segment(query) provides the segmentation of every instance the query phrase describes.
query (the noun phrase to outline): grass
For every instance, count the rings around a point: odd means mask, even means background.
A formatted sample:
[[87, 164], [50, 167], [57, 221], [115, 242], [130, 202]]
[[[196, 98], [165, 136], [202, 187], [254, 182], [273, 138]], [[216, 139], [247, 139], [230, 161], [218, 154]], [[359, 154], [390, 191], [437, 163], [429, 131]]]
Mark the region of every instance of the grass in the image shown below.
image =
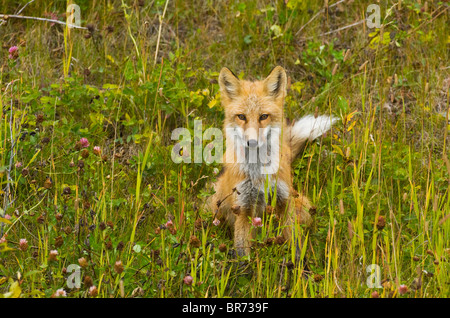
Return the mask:
[[[449, 107], [448, 2], [414, 1], [380, 1], [382, 29], [370, 29], [363, 23], [338, 32], [326, 33], [362, 20], [370, 1], [345, 1], [316, 15], [325, 5], [316, 1], [171, 1], [79, 1], [82, 23], [88, 30], [70, 29], [48, 22], [9, 18], [0, 27], [0, 104], [3, 111], [0, 123], [0, 189], [2, 231], [5, 240], [0, 246], [0, 295], [7, 297], [50, 297], [59, 295], [62, 288], [68, 297], [278, 297], [449, 297], [450, 219]], [[341, 119], [328, 136], [311, 144], [293, 166], [295, 187], [310, 197], [316, 209], [312, 229], [296, 228], [302, 235], [303, 263], [293, 263], [293, 248], [277, 239], [274, 215], [267, 216], [254, 242], [250, 258], [242, 260], [234, 257], [229, 229], [213, 225], [213, 214], [202, 207], [220, 164], [173, 163], [171, 132], [178, 127], [188, 128], [194, 136], [194, 120], [202, 120], [203, 129], [222, 126], [223, 115], [216, 77], [222, 66], [227, 66], [244, 78], [262, 79], [276, 64], [285, 67], [292, 82], [284, 113], [290, 120], [309, 113], [333, 114]], [[21, 14], [64, 20], [66, 1], [32, 1]], [[12, 14], [29, 1], [0, 1], [0, 14]], [[72, 264], [80, 266], [79, 285], [70, 288], [67, 281], [78, 282]], [[18, 55], [9, 59], [8, 48], [18, 46]], [[87, 138], [87, 148], [79, 140]]]

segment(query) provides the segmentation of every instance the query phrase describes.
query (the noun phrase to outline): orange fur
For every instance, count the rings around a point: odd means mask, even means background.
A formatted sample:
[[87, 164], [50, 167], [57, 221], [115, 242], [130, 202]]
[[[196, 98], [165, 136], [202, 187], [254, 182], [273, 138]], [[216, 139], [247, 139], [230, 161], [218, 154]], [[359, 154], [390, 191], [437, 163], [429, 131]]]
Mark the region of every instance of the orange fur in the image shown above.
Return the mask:
[[[291, 164], [304, 146], [308, 138], [294, 135], [292, 126], [287, 125], [283, 113], [283, 107], [286, 94], [287, 77], [284, 69], [278, 66], [270, 74], [265, 80], [252, 82], [238, 79], [227, 67], [222, 69], [219, 78], [222, 102], [225, 112], [224, 131], [229, 127], [243, 132], [238, 145], [235, 138], [227, 138], [224, 159], [223, 173], [219, 177], [214, 186], [215, 193], [208, 201], [209, 208], [218, 218], [231, 226], [234, 232], [234, 245], [239, 255], [248, 255], [250, 251], [252, 234], [251, 219], [256, 216], [262, 217], [271, 202], [262, 202], [258, 196], [263, 196], [264, 187], [268, 180], [277, 190], [277, 199], [273, 211], [278, 217], [283, 228], [283, 235], [286, 240], [292, 239], [292, 226], [296, 221], [309, 226], [312, 221], [309, 211], [311, 204], [307, 197], [297, 193], [292, 187], [292, 169]], [[227, 162], [227, 154], [240, 147], [244, 148], [252, 140], [262, 145], [266, 140], [259, 130], [269, 127], [281, 128], [280, 142], [279, 165], [277, 172], [269, 176], [246, 171], [243, 167], [244, 163], [237, 162], [235, 152], [233, 162]]]

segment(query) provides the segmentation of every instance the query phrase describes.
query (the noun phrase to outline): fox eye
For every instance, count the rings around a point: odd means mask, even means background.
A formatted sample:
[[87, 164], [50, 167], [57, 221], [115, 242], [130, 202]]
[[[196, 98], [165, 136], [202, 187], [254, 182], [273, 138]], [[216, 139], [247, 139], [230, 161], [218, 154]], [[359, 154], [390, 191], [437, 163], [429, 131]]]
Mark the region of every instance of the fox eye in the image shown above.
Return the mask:
[[245, 121], [246, 120], [246, 116], [242, 114], [238, 114], [237, 117], [241, 120]]
[[267, 119], [269, 115], [267, 114], [262, 114], [259, 119], [261, 121]]

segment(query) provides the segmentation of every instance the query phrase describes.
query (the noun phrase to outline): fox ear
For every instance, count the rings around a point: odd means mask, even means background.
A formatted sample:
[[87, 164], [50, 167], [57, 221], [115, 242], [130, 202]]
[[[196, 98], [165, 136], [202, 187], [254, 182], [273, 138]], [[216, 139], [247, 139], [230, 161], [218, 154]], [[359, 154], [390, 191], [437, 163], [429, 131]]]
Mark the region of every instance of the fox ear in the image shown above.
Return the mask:
[[280, 66], [276, 66], [271, 72], [268, 77], [264, 81], [265, 89], [268, 95], [273, 96], [275, 99], [282, 98], [286, 95], [287, 85], [287, 76], [285, 70]]
[[240, 92], [240, 81], [238, 77], [229, 69], [225, 67], [224, 66], [221, 70], [219, 77], [219, 84], [221, 92], [221, 96], [231, 100], [238, 96]]

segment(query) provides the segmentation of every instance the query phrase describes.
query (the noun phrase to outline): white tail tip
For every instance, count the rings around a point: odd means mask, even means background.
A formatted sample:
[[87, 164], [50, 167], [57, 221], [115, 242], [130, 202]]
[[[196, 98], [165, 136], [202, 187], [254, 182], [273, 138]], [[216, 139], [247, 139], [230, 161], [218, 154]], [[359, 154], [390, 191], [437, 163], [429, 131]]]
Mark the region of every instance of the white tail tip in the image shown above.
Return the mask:
[[306, 139], [311, 141], [319, 137], [325, 133], [330, 129], [334, 122], [335, 122], [339, 119], [335, 117], [323, 116], [319, 116], [316, 118], [312, 115], [308, 115], [296, 121], [291, 131], [294, 136], [300, 139]]

